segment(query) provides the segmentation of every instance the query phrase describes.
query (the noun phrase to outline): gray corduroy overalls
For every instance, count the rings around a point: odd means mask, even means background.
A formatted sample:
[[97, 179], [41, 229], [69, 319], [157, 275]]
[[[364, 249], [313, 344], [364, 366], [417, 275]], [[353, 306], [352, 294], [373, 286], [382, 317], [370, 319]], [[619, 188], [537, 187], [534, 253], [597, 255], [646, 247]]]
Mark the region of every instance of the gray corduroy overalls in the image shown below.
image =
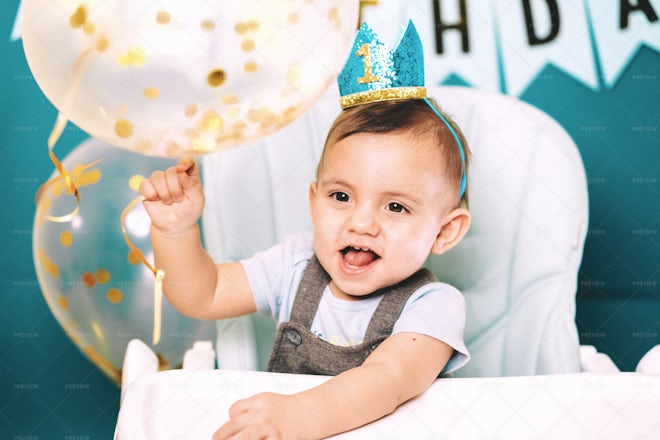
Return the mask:
[[407, 279], [382, 291], [383, 298], [377, 307], [368, 325], [362, 344], [346, 347], [334, 345], [316, 336], [310, 329], [324, 290], [331, 279], [322, 267], [314, 254], [305, 270], [294, 301], [289, 322], [282, 323], [279, 327], [267, 371], [303, 374], [334, 375], [361, 365], [368, 356], [385, 339], [390, 336], [394, 325], [411, 294], [423, 285], [437, 281], [435, 275], [427, 269], [421, 269]]

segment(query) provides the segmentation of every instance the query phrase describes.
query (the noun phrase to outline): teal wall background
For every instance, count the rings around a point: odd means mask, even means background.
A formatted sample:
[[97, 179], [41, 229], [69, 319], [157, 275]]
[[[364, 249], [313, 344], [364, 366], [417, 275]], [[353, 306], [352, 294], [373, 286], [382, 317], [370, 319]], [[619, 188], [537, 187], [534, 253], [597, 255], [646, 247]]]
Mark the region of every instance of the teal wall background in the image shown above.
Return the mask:
[[[642, 46], [613, 88], [593, 91], [552, 66], [547, 67], [519, 97], [553, 116], [566, 128], [578, 145], [585, 164], [590, 194], [590, 224], [578, 288], [578, 310], [576, 319], [582, 342], [594, 345], [611, 356], [622, 370], [632, 370], [643, 353], [660, 341], [660, 290], [658, 286], [660, 259], [658, 232], [660, 217], [660, 138], [658, 132], [660, 121], [660, 53]], [[0, 3], [0, 155], [2, 195], [0, 202], [2, 245], [0, 252], [0, 412], [0, 437], [12, 439], [106, 439], [112, 437], [119, 403], [119, 389], [90, 363], [64, 333], [50, 312], [42, 296], [33, 266], [31, 245], [35, 192], [54, 170], [47, 154], [46, 142], [57, 113], [39, 90], [26, 64], [20, 42], [10, 42], [9, 37], [19, 1], [12, 0]], [[70, 124], [55, 150], [61, 159], [88, 136]]]
[[[0, 165], [3, 170], [1, 179], [0, 216], [2, 235], [2, 247], [0, 251], [0, 367], [0, 439], [112, 439], [119, 403], [119, 389], [82, 355], [54, 319], [41, 293], [32, 261], [32, 226], [35, 209], [35, 191], [53, 172], [45, 142], [54, 122], [57, 113], [38, 88], [27, 66], [20, 41], [10, 42], [9, 38], [19, 2], [14, 0], [0, 3]], [[88, 136], [70, 125], [57, 148], [57, 153], [62, 158]]]
[[660, 241], [658, 235], [660, 216], [660, 134], [658, 128], [660, 121], [660, 54], [642, 45], [613, 88], [594, 92], [554, 67], [547, 67], [520, 97], [550, 114], [571, 134], [581, 153], [587, 174], [590, 205], [590, 222], [579, 279], [577, 301], [577, 321], [581, 342], [593, 345], [610, 356], [620, 369], [632, 371], [642, 355], [660, 341]]
[[[18, 5], [18, 1], [0, 3], [0, 163], [2, 167], [0, 213], [3, 246], [0, 252], [0, 279], [2, 283], [0, 301], [0, 438], [15, 439], [112, 439], [119, 402], [119, 389], [88, 361], [65, 334], [51, 313], [41, 293], [32, 261], [32, 225], [35, 208], [34, 198], [36, 189], [52, 174], [53, 166], [49, 161], [45, 142], [57, 113], [37, 87], [27, 66], [20, 41], [8, 42]], [[61, 158], [88, 136], [71, 126], [64, 134], [58, 152]]]

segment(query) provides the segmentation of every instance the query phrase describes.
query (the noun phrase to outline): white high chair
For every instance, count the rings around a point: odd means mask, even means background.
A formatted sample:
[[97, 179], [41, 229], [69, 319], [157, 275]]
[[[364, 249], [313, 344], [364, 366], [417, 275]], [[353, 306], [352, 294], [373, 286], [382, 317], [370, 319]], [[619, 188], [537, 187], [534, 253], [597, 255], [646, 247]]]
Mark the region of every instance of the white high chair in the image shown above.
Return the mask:
[[[472, 151], [468, 188], [473, 222], [467, 237], [447, 255], [429, 258], [428, 265], [441, 279], [461, 289], [467, 304], [466, 342], [473, 359], [450, 379], [439, 379], [430, 389], [389, 416], [336, 438], [378, 438], [396, 435], [412, 438], [536, 437], [549, 435], [555, 437], [660, 438], [660, 346], [655, 347], [640, 363], [636, 373], [621, 373], [607, 356], [590, 347], [580, 347], [574, 318], [577, 277], [587, 226], [587, 183], [578, 150], [566, 132], [548, 115], [514, 98], [469, 88], [431, 87], [429, 93], [463, 130]], [[314, 386], [328, 377], [289, 375], [250, 371], [265, 366], [276, 327], [262, 318], [252, 316], [218, 322], [216, 370], [211, 342], [198, 342], [186, 356], [183, 369], [157, 373], [157, 362], [151, 349], [139, 341], [131, 341], [124, 362], [121, 405], [115, 438], [208, 438], [227, 418], [227, 410], [235, 400], [265, 391], [291, 393]], [[239, 260], [278, 242], [291, 233], [312, 233], [306, 197], [327, 130], [339, 111], [337, 91], [331, 90], [301, 119], [267, 139], [249, 146], [203, 159], [203, 176], [207, 202], [203, 223], [205, 246], [217, 261]]]

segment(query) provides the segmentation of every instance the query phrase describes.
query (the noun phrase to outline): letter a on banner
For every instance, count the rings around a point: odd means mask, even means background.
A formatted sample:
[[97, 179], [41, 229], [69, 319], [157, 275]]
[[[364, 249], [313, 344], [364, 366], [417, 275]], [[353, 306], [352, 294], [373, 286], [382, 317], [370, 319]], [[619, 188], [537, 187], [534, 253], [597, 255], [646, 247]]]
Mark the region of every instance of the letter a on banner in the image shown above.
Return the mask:
[[610, 88], [616, 83], [622, 71], [626, 68], [641, 45], [645, 44], [660, 52], [660, 22], [658, 18], [660, 14], [660, 0], [618, 0], [614, 2], [598, 0], [585, 0], [593, 25], [593, 33], [595, 37], [595, 45], [602, 69], [606, 87]]

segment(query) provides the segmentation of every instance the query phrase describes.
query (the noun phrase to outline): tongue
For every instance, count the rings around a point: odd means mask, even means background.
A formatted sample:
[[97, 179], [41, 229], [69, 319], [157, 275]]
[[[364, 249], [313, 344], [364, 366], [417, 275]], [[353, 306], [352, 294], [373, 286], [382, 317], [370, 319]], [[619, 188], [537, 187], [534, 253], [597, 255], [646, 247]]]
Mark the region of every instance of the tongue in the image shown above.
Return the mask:
[[351, 265], [359, 267], [365, 266], [371, 264], [375, 259], [375, 254], [370, 251], [362, 251], [353, 249], [349, 249], [344, 256], [345, 261]]

